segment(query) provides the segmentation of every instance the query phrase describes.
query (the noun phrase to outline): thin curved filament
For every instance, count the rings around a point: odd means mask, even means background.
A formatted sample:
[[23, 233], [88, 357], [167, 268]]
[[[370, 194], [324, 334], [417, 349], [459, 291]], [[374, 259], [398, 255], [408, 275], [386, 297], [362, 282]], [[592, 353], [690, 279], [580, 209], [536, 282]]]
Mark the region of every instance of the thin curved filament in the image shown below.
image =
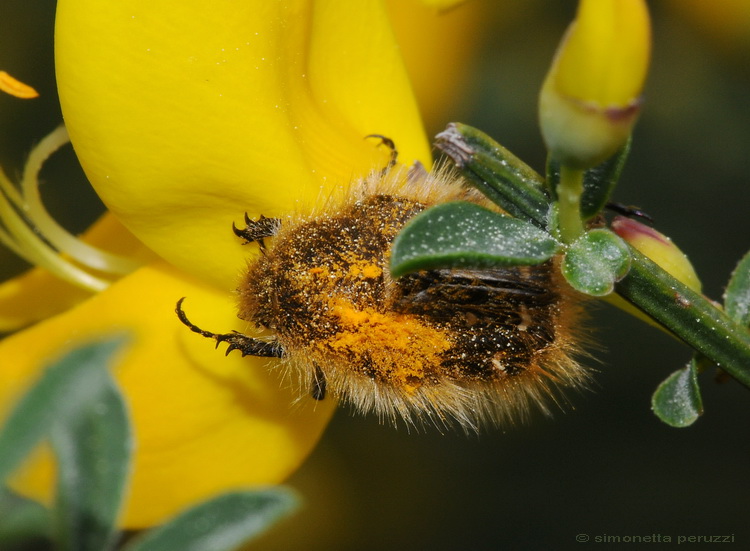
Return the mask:
[[25, 166], [20, 193], [1, 169], [0, 172], [0, 222], [0, 241], [12, 251], [32, 264], [45, 268], [62, 279], [90, 291], [100, 291], [106, 289], [113, 279], [131, 272], [140, 265], [134, 260], [107, 252], [84, 242], [64, 229], [49, 214], [43, 204], [39, 190], [39, 173], [46, 160], [69, 141], [65, 128], [60, 126], [42, 140], [31, 152]]

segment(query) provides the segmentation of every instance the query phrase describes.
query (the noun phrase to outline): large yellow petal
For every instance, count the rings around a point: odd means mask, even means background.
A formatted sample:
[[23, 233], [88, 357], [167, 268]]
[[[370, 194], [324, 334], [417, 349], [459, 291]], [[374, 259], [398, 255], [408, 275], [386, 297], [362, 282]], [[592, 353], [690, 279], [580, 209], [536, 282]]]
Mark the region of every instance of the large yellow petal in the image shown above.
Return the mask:
[[[14, 331], [33, 323], [59, 313], [90, 297], [91, 293], [60, 279], [44, 268], [34, 268], [21, 275], [0, 283], [0, 332]], [[111, 252], [139, 260], [150, 260], [155, 257], [139, 242], [110, 214], [106, 212], [82, 237], [82, 241]]]
[[395, 139], [404, 162], [419, 159], [429, 163], [429, 152], [403, 66], [380, 0], [267, 1], [185, 0], [180, 2], [59, 0], [57, 18], [56, 57], [61, 103], [72, 141], [87, 174], [102, 199], [133, 233], [168, 261], [225, 288], [231, 288], [247, 256], [231, 234], [231, 223], [241, 221], [243, 213], [273, 215], [308, 206], [331, 188], [386, 162], [388, 153], [363, 136], [376, 132]]
[[45, 269], [41, 268], [33, 268], [22, 274], [3, 282], [0, 286], [0, 333], [12, 332], [65, 310], [75, 305], [89, 297], [91, 293], [64, 281], [58, 278]]
[[[192, 333], [178, 321], [173, 309], [177, 299], [187, 295], [184, 307], [194, 321], [213, 331], [222, 332], [248, 328], [236, 318], [232, 297], [201, 284], [187, 280], [171, 267], [153, 266], [141, 269], [77, 307], [0, 342], [0, 394], [0, 405], [5, 409], [35, 380], [41, 367], [68, 348], [92, 338], [121, 330], [130, 331], [134, 340], [114, 372], [127, 400], [135, 430], [136, 443], [134, 468], [122, 525], [133, 528], [156, 524], [187, 505], [238, 486], [266, 485], [280, 482], [296, 468], [314, 446], [333, 411], [333, 401], [316, 402], [307, 396], [295, 404], [296, 392], [284, 382], [271, 361], [232, 354], [226, 357], [214, 349], [213, 341]], [[15, 487], [34, 497], [47, 500], [53, 484], [50, 458], [41, 454], [24, 468], [14, 481]]]

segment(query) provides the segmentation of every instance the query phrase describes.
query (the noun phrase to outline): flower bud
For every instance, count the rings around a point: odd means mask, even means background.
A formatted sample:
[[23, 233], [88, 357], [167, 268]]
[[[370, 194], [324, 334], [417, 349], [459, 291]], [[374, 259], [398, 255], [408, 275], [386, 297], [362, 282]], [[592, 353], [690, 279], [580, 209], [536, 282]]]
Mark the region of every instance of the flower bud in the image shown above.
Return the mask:
[[640, 98], [647, 72], [651, 46], [649, 14], [644, 0], [581, 0], [576, 19], [569, 28], [559, 48], [542, 88], [539, 106], [542, 133], [550, 153], [563, 163], [576, 168], [588, 168], [601, 162], [613, 154], [628, 138], [639, 112]]
[[612, 223], [611, 227], [614, 232], [639, 251], [646, 256], [679, 281], [697, 292], [701, 292], [701, 283], [692, 265], [684, 253], [673, 243], [671, 239], [650, 227], [639, 222], [622, 216], [616, 216]]

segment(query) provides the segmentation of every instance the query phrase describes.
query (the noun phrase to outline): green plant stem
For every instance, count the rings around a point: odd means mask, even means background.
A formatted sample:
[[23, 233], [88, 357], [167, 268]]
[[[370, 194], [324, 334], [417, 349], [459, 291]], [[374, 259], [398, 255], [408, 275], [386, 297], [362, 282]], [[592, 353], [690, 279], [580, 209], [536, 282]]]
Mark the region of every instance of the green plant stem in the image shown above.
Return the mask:
[[557, 188], [558, 202], [558, 226], [559, 238], [565, 243], [569, 244], [576, 240], [584, 231], [581, 215], [581, 200], [583, 193], [583, 181], [584, 171], [563, 164], [560, 168], [560, 181]]
[[744, 385], [750, 388], [750, 331], [732, 321], [723, 311], [716, 307], [707, 299], [676, 280], [652, 261], [631, 247], [633, 261], [629, 274], [615, 285], [616, 292], [650, 316], [696, 350], [703, 354]]

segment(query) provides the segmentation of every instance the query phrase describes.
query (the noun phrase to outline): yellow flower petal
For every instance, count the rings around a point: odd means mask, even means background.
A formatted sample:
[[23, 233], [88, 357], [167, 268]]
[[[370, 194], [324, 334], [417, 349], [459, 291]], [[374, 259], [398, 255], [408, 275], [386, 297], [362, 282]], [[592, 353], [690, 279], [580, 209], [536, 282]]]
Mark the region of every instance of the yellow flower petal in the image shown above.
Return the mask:
[[[9, 332], [17, 330], [30, 324], [57, 314], [90, 297], [90, 293], [60, 279], [43, 268], [33, 268], [25, 273], [0, 284], [0, 332]], [[106, 213], [80, 238], [85, 242], [118, 254], [145, 261], [155, 257], [125, 229], [111, 214]]]
[[[248, 328], [236, 318], [232, 296], [184, 279], [169, 266], [152, 266], [141, 269], [77, 307], [0, 342], [0, 358], [14, 358], [0, 369], [0, 404], [6, 409], [33, 381], [42, 366], [64, 350], [93, 337], [124, 329], [131, 332], [135, 339], [114, 372], [128, 402], [137, 442], [130, 488], [122, 520], [124, 527], [135, 528], [156, 524], [185, 506], [238, 486], [266, 485], [281, 482], [299, 465], [317, 441], [335, 406], [331, 400], [317, 402], [305, 396], [295, 405], [296, 392], [283, 384], [278, 370], [269, 369], [275, 362], [232, 354], [226, 357], [214, 349], [213, 342], [187, 330], [177, 319], [173, 309], [177, 299], [187, 295], [184, 307], [194, 321], [217, 332]], [[13, 486], [29, 496], [48, 500], [52, 482], [49, 456], [42, 453], [17, 476]]]
[[576, 18], [562, 47], [557, 69], [556, 86], [561, 94], [586, 102], [591, 102], [603, 107], [626, 107], [640, 96], [646, 78], [650, 56], [650, 27], [648, 10], [644, 0], [581, 0]]
[[11, 332], [61, 312], [75, 305], [89, 297], [89, 293], [52, 275], [49, 271], [41, 268], [34, 268], [19, 276], [3, 282], [0, 286], [0, 332]]
[[566, 165], [580, 169], [588, 168], [605, 160], [627, 141], [638, 115], [641, 93], [645, 80], [650, 57], [650, 20], [645, 0], [581, 0], [576, 18], [562, 42], [542, 87], [539, 104], [541, 130], [547, 147], [551, 154]]
[[93, 186], [115, 215], [147, 245], [171, 263], [226, 289], [232, 288], [251, 248], [240, 248], [231, 233], [231, 222], [240, 222], [244, 212], [271, 216], [309, 206], [332, 188], [387, 162], [387, 152], [363, 136], [378, 132], [395, 140], [403, 161], [429, 161], [429, 151], [404, 70], [382, 5], [379, 1], [349, 2], [339, 0], [274, 2], [217, 0], [208, 9], [205, 1], [189, 0], [169, 4], [140, 0], [105, 4], [97, 0], [62, 0], [57, 4], [56, 57], [61, 103], [72, 141]]

